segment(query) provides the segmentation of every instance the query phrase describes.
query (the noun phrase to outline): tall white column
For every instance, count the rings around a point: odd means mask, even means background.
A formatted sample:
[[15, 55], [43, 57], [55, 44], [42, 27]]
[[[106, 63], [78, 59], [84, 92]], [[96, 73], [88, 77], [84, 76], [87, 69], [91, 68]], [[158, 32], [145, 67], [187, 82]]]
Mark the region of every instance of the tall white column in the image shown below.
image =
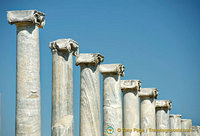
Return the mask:
[[169, 130], [169, 111], [171, 108], [171, 103], [173, 103], [169, 100], [157, 100], [156, 103], [156, 122], [157, 136], [169, 136], [170, 133], [168, 132], [164, 132], [168, 130]]
[[100, 102], [100, 89], [99, 64], [104, 61], [104, 57], [100, 54], [79, 54], [76, 58], [76, 65], [80, 65], [81, 69], [81, 74], [80, 81], [81, 79], [80, 96], [80, 136], [101, 136], [101, 121]]
[[170, 125], [169, 125], [171, 130], [173, 131], [170, 133], [170, 136], [181, 136], [181, 115], [170, 114], [169, 118], [170, 120]]
[[156, 132], [154, 131], [152, 131], [156, 129], [156, 120], [155, 103], [155, 99], [157, 99], [158, 95], [158, 90], [155, 88], [141, 88], [141, 90], [139, 94], [140, 98], [140, 125], [143, 132], [141, 132], [141, 136], [156, 136]]
[[43, 28], [44, 24], [45, 24], [44, 13], [34, 10], [25, 10], [21, 11], [8, 11], [7, 16], [8, 22], [11, 24], [15, 24], [17, 28], [17, 70], [16, 103], [16, 136], [41, 136], [41, 115], [40, 92], [40, 66], [39, 43], [39, 28]]
[[183, 136], [191, 136], [192, 132], [191, 134], [192, 128], [192, 120], [190, 119], [182, 119], [181, 121], [182, 135]]
[[103, 130], [104, 136], [110, 135], [111, 136], [122, 136], [123, 134], [121, 130], [119, 129], [122, 129], [122, 111], [121, 92], [120, 77], [123, 76], [124, 76], [124, 72], [125, 68], [123, 65], [119, 64], [102, 64], [104, 65], [100, 65], [100, 70], [101, 74], [103, 74], [103, 98]]
[[65, 135], [70, 136], [74, 136], [74, 126], [73, 105], [73, 61], [72, 56], [78, 54], [78, 43], [70, 39], [60, 39], [52, 42], [51, 41], [49, 46], [52, 52], [53, 56], [53, 61], [52, 65], [53, 69], [52, 76], [52, 117], [51, 132], [52, 136], [63, 136]]
[[140, 90], [141, 85], [141, 81], [139, 80], [121, 80], [121, 88], [123, 92], [123, 129], [124, 127], [123, 134], [125, 136], [140, 136], [139, 116], [139, 98], [138, 93]]
[[192, 126], [192, 135], [190, 136], [200, 136], [200, 126]]

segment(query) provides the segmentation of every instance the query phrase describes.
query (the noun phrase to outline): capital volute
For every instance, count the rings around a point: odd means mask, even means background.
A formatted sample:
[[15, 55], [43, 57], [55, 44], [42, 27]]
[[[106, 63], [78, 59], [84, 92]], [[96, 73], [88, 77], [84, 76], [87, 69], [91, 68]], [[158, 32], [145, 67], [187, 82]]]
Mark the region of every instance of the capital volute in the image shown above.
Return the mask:
[[140, 91], [141, 83], [141, 81], [139, 80], [121, 80], [121, 89], [123, 92], [132, 91]]
[[104, 56], [98, 53], [91, 54], [93, 53], [88, 54], [80, 53], [82, 54], [78, 54], [76, 57], [76, 63], [77, 67], [79, 65], [87, 65], [88, 64], [93, 65], [97, 65], [104, 61]]
[[72, 52], [75, 57], [79, 52], [79, 47], [77, 42], [71, 39], [58, 39], [58, 40], [52, 42], [51, 41], [49, 46], [53, 53], [57, 51], [61, 52], [65, 54], [70, 53]]
[[170, 110], [172, 106], [172, 104], [171, 100], [156, 100], [156, 104], [155, 107], [158, 108], [166, 108]]
[[125, 67], [121, 64], [104, 64], [100, 65], [100, 68], [99, 69], [102, 75], [103, 73], [103, 75], [110, 74], [124, 76]]
[[170, 114], [169, 117], [174, 118], [181, 118], [182, 115], [178, 114]]
[[158, 90], [155, 88], [143, 88], [139, 89], [141, 90], [139, 93], [139, 97], [144, 98], [142, 97], [153, 98], [157, 99], [158, 95]]
[[8, 22], [12, 25], [12, 24], [16, 24], [16, 26], [27, 25], [34, 24], [41, 28], [43, 28], [45, 24], [45, 14], [36, 10], [20, 10], [16, 11], [8, 11], [7, 14], [7, 18]]

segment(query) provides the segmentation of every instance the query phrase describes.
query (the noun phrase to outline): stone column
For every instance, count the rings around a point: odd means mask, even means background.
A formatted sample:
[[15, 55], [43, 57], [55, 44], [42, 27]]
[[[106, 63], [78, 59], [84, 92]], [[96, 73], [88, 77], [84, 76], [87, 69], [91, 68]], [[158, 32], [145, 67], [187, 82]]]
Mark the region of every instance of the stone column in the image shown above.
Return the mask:
[[169, 100], [157, 100], [156, 103], [156, 122], [157, 136], [169, 136], [170, 133], [168, 132], [164, 132], [167, 131], [169, 130], [169, 111], [171, 108], [171, 103], [173, 103]]
[[139, 80], [121, 80], [121, 88], [123, 92], [123, 128], [124, 128], [123, 132], [124, 136], [140, 136], [139, 116], [139, 98], [138, 93], [140, 90], [141, 85], [141, 81]]
[[190, 119], [182, 119], [181, 122], [182, 136], [191, 136], [192, 132], [191, 134], [192, 128], [192, 120]]
[[140, 126], [142, 133], [141, 131], [141, 136], [156, 136], [156, 132], [154, 131], [156, 128], [156, 120], [155, 103], [155, 99], [157, 99], [158, 95], [158, 90], [155, 88], [141, 88], [141, 90], [139, 94], [140, 98]]
[[104, 57], [100, 54], [79, 54], [76, 58], [76, 65], [80, 65], [81, 69], [81, 74], [80, 81], [81, 79], [80, 96], [80, 136], [101, 136], [101, 121], [100, 102], [100, 89], [99, 64], [104, 61]]
[[8, 11], [7, 16], [8, 22], [11, 24], [15, 24], [17, 28], [17, 72], [16, 77], [17, 75], [16, 98], [16, 136], [41, 136], [41, 115], [40, 92], [40, 66], [39, 43], [39, 28], [43, 28], [44, 24], [45, 24], [44, 13], [34, 10], [24, 10], [22, 11]]
[[171, 114], [169, 117], [170, 122], [170, 126], [169, 124], [171, 130], [173, 131], [170, 133], [170, 136], [181, 136], [181, 115], [176, 114], [178, 115]]
[[200, 126], [192, 126], [192, 135], [190, 136], [200, 136]]
[[100, 70], [101, 74], [103, 74], [103, 98], [103, 126], [104, 136], [110, 135], [111, 136], [121, 136], [123, 135], [121, 130], [119, 129], [122, 129], [122, 111], [121, 92], [120, 77], [123, 76], [124, 76], [124, 71], [125, 69], [123, 65], [119, 64], [104, 64], [100, 66]]
[[73, 105], [73, 61], [72, 56], [78, 54], [78, 43], [70, 39], [61, 39], [51, 42], [49, 46], [51, 50], [53, 55], [52, 72], [52, 122], [51, 126], [52, 126], [51, 132], [52, 136], [63, 136], [65, 135], [70, 136], [74, 136], [74, 126]]

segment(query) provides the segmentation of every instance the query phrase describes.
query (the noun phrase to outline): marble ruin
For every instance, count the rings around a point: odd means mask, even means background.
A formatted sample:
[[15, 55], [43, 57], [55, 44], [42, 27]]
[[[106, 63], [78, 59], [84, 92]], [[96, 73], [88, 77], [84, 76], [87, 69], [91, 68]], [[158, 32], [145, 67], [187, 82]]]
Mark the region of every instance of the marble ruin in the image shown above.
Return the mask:
[[[120, 64], [101, 64], [104, 60], [104, 56], [98, 53], [79, 53], [79, 44], [75, 41], [71, 39], [59, 39], [54, 41], [50, 42], [49, 46], [52, 53], [52, 107], [51, 130], [51, 136], [74, 136], [74, 131], [73, 94], [75, 90], [73, 88], [73, 56], [75, 56], [75, 62], [76, 66], [80, 66], [80, 136], [101, 136], [102, 134], [105, 136], [139, 136], [200, 136], [200, 126], [192, 126], [192, 119], [181, 119], [181, 114], [170, 114], [171, 104], [171, 100], [156, 100], [158, 96], [158, 90], [155, 88], [141, 88], [141, 80], [120, 80], [124, 75], [125, 67]], [[7, 14], [8, 23], [17, 25], [17, 52], [16, 103], [16, 136], [41, 136], [41, 109], [40, 86], [40, 64], [39, 41], [39, 28], [43, 28], [45, 24], [45, 14], [35, 10], [22, 10], [18, 11], [8, 11]], [[103, 105], [100, 104], [100, 82], [103, 82]], [[103, 81], [100, 80], [100, 72], [103, 76]], [[101, 111], [101, 105], [103, 108], [103, 113]], [[103, 121], [103, 126], [100, 124]], [[102, 113], [103, 115], [103, 119], [101, 117]]]

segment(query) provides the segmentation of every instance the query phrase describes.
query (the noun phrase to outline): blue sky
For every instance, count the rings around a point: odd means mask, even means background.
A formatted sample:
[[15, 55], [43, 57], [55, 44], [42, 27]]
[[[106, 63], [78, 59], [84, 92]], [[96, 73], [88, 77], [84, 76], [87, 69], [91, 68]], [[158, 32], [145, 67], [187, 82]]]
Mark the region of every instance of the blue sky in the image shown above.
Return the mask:
[[[159, 99], [172, 99], [172, 108], [171, 113], [178, 114], [182, 114], [182, 118], [187, 118], [192, 119], [194, 125], [200, 125], [200, 108], [199, 104], [200, 88], [200, 16], [200, 1], [196, 0], [156, 0], [152, 1], [126, 0], [98, 0], [94, 1], [90, 0], [62, 0], [58, 1], [36, 0], [31, 1], [23, 0], [0, 0], [0, 46], [1, 50], [0, 57], [0, 90], [2, 101], [2, 136], [13, 136], [15, 132], [16, 77], [16, 27], [8, 24], [6, 17], [6, 11], [12, 10], [35, 9], [46, 13], [46, 24], [44, 28], [40, 30], [40, 47], [41, 69], [41, 86], [42, 130], [42, 136], [50, 136], [51, 130], [51, 114], [52, 58], [52, 54], [48, 46], [49, 42], [62, 38], [71, 38], [77, 41], [80, 47], [80, 53], [101, 53], [105, 58], [104, 63], [122, 63], [126, 66], [125, 75], [122, 79], [140, 79], [142, 82], [142, 87], [156, 87], [159, 91]], [[75, 131], [75, 136], [79, 136], [79, 113], [80, 91], [80, 69], [74, 65], [74, 101]], [[102, 75], [100, 79], [102, 85]], [[102, 93], [102, 86], [101, 87], [101, 95]]]

